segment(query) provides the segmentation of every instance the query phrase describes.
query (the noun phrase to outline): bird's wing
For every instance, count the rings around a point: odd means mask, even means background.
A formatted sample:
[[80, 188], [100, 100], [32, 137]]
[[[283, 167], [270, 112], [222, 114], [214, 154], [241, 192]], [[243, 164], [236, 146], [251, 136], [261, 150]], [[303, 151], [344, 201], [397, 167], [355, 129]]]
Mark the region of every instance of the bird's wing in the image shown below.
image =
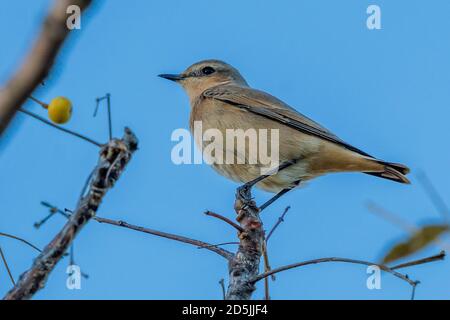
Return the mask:
[[327, 129], [309, 118], [305, 116], [275, 97], [264, 92], [248, 87], [244, 87], [232, 85], [221, 85], [208, 89], [203, 92], [203, 97], [207, 98], [216, 99], [225, 102], [230, 105], [246, 110], [250, 112], [278, 122], [310, 135], [316, 136], [344, 147], [347, 149], [368, 157], [373, 157], [359, 149], [348, 144], [339, 138]]

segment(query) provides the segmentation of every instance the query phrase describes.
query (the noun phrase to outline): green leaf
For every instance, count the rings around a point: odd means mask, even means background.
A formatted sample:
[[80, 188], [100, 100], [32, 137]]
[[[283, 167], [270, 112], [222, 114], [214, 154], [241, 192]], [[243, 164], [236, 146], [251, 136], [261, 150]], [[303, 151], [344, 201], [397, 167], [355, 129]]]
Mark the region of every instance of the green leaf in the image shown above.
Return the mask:
[[405, 257], [413, 254], [424, 248], [432, 243], [441, 235], [449, 230], [450, 226], [446, 224], [440, 224], [436, 225], [431, 225], [425, 226], [419, 229], [415, 232], [412, 235], [408, 240], [395, 245], [388, 253], [384, 258], [382, 263], [386, 264]]

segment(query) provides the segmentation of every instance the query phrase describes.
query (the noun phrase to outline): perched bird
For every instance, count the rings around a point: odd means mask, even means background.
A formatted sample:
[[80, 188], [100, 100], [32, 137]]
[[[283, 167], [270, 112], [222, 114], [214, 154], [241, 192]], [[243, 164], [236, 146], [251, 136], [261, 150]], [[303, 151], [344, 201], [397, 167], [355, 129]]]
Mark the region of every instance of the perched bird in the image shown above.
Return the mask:
[[[193, 131], [194, 121], [201, 121], [203, 132], [212, 128], [218, 129], [225, 135], [227, 129], [279, 129], [279, 162], [285, 165], [276, 174], [266, 177], [261, 177], [261, 163], [228, 164], [224, 163], [212, 163], [213, 168], [222, 175], [239, 183], [251, 183], [264, 190], [278, 194], [274, 199], [299, 185], [300, 183], [328, 173], [341, 172], [360, 172], [402, 183], [410, 183], [405, 176], [410, 170], [402, 164], [388, 162], [377, 159], [345, 142], [328, 130], [270, 94], [251, 88], [236, 68], [219, 60], [206, 60], [194, 64], [180, 74], [161, 74], [160, 77], [177, 82], [183, 87], [189, 96], [191, 108], [190, 127]], [[237, 156], [237, 150], [226, 150], [229, 146], [223, 145], [224, 153], [231, 152]], [[208, 144], [203, 141], [196, 140], [197, 144]]]

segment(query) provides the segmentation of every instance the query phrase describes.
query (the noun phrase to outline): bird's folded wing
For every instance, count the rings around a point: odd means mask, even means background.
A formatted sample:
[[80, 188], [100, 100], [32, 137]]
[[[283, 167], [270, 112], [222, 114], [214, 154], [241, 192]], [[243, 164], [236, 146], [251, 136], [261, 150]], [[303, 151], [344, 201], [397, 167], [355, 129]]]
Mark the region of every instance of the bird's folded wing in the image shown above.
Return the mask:
[[246, 110], [250, 112], [281, 123], [307, 134], [313, 135], [342, 146], [350, 150], [365, 156], [371, 157], [370, 155], [355, 147], [348, 144], [319, 124], [305, 116], [275, 97], [261, 91], [247, 87], [243, 87], [231, 85], [221, 85], [209, 89], [202, 93], [205, 98], [216, 99], [227, 103], [230, 105]]

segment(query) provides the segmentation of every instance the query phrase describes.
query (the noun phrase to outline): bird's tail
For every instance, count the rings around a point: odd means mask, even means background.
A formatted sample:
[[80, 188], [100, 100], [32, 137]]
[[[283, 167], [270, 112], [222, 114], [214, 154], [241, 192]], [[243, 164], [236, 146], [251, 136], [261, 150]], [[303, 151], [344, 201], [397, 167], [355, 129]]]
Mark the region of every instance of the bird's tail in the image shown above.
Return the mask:
[[409, 174], [410, 170], [407, 166], [400, 164], [396, 163], [392, 163], [374, 159], [378, 164], [384, 165], [384, 171], [378, 172], [366, 172], [364, 173], [382, 178], [387, 179], [401, 183], [410, 184], [409, 179], [404, 175]]

